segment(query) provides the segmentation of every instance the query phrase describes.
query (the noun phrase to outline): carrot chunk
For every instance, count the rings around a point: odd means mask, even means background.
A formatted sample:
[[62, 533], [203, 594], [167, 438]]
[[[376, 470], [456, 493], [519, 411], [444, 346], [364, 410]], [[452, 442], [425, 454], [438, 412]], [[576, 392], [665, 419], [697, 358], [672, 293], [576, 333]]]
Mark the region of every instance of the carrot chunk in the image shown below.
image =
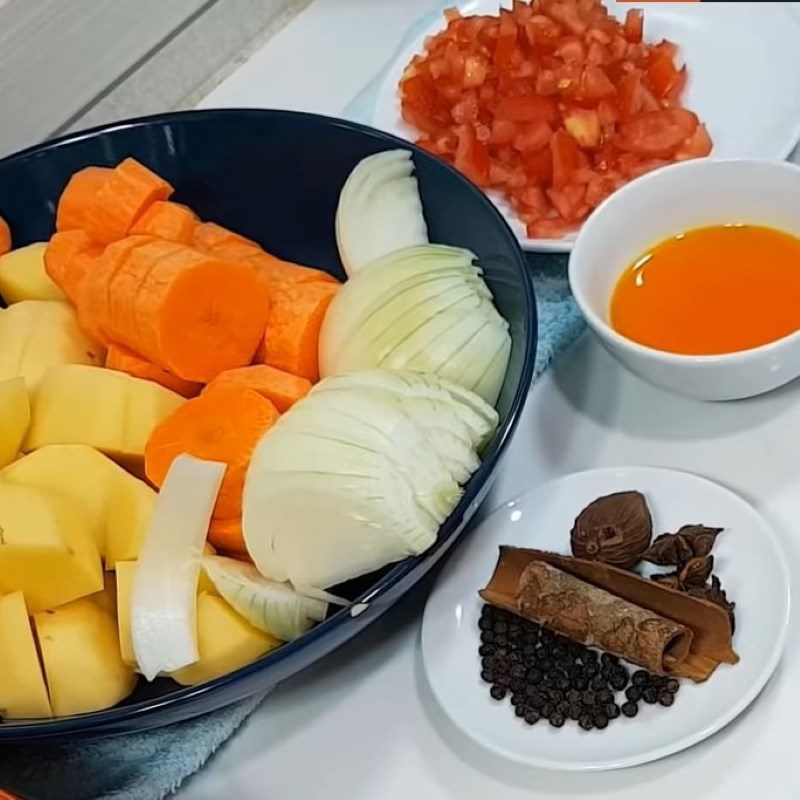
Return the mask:
[[184, 381], [178, 377], [121, 346], [111, 343], [108, 348], [105, 363], [106, 368], [122, 372], [135, 377], [157, 383], [187, 398], [195, 397], [201, 391], [201, 384]]
[[0, 256], [10, 251], [12, 242], [10, 228], [4, 218], [0, 217]]
[[292, 405], [301, 399], [310, 391], [312, 384], [307, 378], [300, 377], [264, 364], [259, 364], [225, 371], [221, 373], [206, 387], [205, 391], [209, 391], [222, 386], [240, 386], [249, 388], [257, 392], [272, 402], [280, 413], [287, 411]]
[[170, 201], [155, 201], [131, 227], [130, 233], [151, 235], [161, 239], [188, 245], [192, 244], [195, 228], [197, 224], [197, 217], [192, 210], [181, 204]]
[[62, 193], [59, 200], [56, 217], [56, 231], [63, 231], [79, 229], [85, 227], [87, 211], [93, 203], [98, 191], [112, 173], [111, 169], [101, 167], [89, 166], [73, 174]]
[[102, 243], [109, 243], [124, 238], [135, 223], [155, 201], [168, 199], [174, 190], [171, 185], [146, 167], [134, 159], [127, 158], [111, 171], [106, 180], [102, 182], [86, 209], [85, 228], [91, 237]]
[[338, 290], [338, 284], [314, 282], [302, 284], [289, 284], [273, 300], [264, 339], [264, 360], [266, 364], [314, 382], [319, 379], [318, 356], [319, 333], [328, 306]]
[[254, 448], [263, 435], [278, 420], [278, 412], [271, 402], [253, 390], [237, 386], [220, 386], [186, 402], [156, 427], [145, 447], [145, 467], [147, 478], [157, 486], [161, 485], [173, 460], [184, 452], [203, 459], [225, 462], [227, 466], [213, 515], [221, 520], [241, 516], [241, 503], [245, 474]]
[[242, 531], [242, 517], [238, 516], [229, 518], [212, 518], [208, 534], [208, 541], [216, 548], [233, 556], [248, 555]]
[[49, 277], [56, 283], [72, 302], [76, 303], [83, 279], [93, 260], [98, 258], [102, 253], [102, 247], [89, 238], [83, 230], [65, 230], [54, 234], [49, 241], [44, 254], [45, 269]]

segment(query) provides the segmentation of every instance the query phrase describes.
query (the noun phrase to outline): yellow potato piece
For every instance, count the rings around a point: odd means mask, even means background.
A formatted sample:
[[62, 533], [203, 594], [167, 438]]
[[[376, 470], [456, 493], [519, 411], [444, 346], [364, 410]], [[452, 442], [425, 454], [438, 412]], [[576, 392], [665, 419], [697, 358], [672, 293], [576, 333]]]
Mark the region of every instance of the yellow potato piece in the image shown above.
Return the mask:
[[34, 619], [54, 716], [64, 716], [101, 710], [113, 706], [127, 697], [135, 687], [136, 677], [132, 669], [122, 661], [116, 623], [112, 616], [89, 599], [84, 598], [52, 610], [35, 614]]
[[10, 719], [47, 718], [53, 715], [28, 616], [24, 598], [20, 591], [0, 597], [0, 717]]
[[19, 485], [32, 486], [72, 501], [84, 516], [86, 527], [94, 537], [107, 569], [113, 569], [117, 561], [136, 559], [151, 518], [157, 494], [149, 485], [131, 475], [93, 447], [78, 444], [74, 445], [48, 445], [34, 451], [0, 471], [0, 480]]
[[12, 462], [17, 456], [30, 423], [30, 407], [29, 398], [24, 378], [19, 377], [0, 381], [0, 469]]
[[102, 566], [97, 548], [89, 533], [84, 530], [81, 517], [71, 505], [31, 487], [9, 485], [0, 482], [0, 593], [23, 592], [29, 611], [35, 613], [104, 590]]
[[66, 300], [65, 295], [46, 273], [44, 263], [44, 253], [47, 247], [47, 242], [39, 242], [18, 248], [0, 257], [0, 294], [8, 305], [27, 300]]
[[32, 419], [23, 449], [29, 451], [51, 444], [84, 444], [94, 447], [137, 474], [143, 474], [144, 446], [153, 429], [185, 401], [183, 397], [152, 382], [135, 378], [121, 372], [83, 365], [66, 365], [49, 369], [32, 396]]
[[135, 666], [136, 662], [132, 640], [130, 613], [133, 582], [138, 561], [119, 561], [116, 565], [117, 614], [118, 632], [122, 659], [127, 664]]
[[0, 311], [0, 380], [23, 376], [30, 390], [35, 389], [42, 377], [51, 367], [66, 364], [100, 365], [104, 361], [104, 350], [82, 333], [78, 327], [74, 311], [67, 303], [55, 301], [25, 300]]
[[117, 587], [116, 574], [113, 570], [105, 573], [104, 578], [104, 588], [102, 591], [89, 596], [89, 598], [101, 608], [116, 618], [117, 612]]
[[197, 598], [197, 624], [199, 660], [193, 664], [171, 673], [173, 679], [183, 685], [194, 685], [209, 681], [229, 673], [254, 661], [280, 644], [278, 640], [252, 626], [220, 597], [202, 591]]

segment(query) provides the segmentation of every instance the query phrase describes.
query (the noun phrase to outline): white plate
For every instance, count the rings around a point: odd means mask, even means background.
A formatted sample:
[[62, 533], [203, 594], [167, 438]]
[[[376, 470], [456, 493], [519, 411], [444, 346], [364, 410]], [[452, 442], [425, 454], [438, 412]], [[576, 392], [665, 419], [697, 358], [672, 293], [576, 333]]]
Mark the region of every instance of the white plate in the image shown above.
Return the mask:
[[[503, 757], [540, 768], [576, 771], [615, 769], [653, 761], [696, 744], [728, 724], [754, 700], [775, 669], [784, 648], [789, 612], [789, 582], [785, 555], [773, 531], [752, 507], [728, 489], [688, 473], [645, 467], [595, 469], [554, 480], [505, 505], [482, 522], [456, 550], [426, 604], [421, 633], [422, 658], [429, 685], [445, 713], [464, 734]], [[584, 732], [573, 723], [556, 730], [541, 722], [532, 728], [514, 716], [507, 699], [500, 703], [489, 698], [489, 686], [480, 680], [478, 623], [482, 602], [477, 593], [490, 579], [502, 543], [569, 553], [569, 533], [575, 516], [594, 498], [630, 488], [644, 492], [654, 520], [654, 536], [693, 522], [725, 527], [714, 548], [715, 571], [736, 607], [735, 649], [741, 658], [737, 666], [721, 665], [704, 685], [683, 681], [672, 709], [642, 705], [636, 719], [618, 718], [605, 731]]]
[[[686, 106], [696, 112], [707, 125], [715, 143], [712, 158], [786, 159], [800, 137], [800, 18], [789, 8], [776, 3], [649, 3], [645, 5], [645, 37], [653, 42], [666, 38], [679, 45], [690, 72], [690, 81], [684, 97]], [[423, 51], [424, 38], [442, 29], [443, 23], [439, 14], [430, 24], [416, 34], [408, 45], [403, 47], [386, 72], [378, 93], [372, 125], [410, 140], [417, 138], [414, 129], [404, 123], [400, 115], [397, 87], [404, 68], [415, 54]], [[560, 239], [531, 239], [507, 202], [490, 193], [495, 203], [505, 216], [524, 248], [537, 251], [565, 252], [570, 251], [574, 235]], [[464, 14], [497, 14], [499, 0], [470, 0], [457, 4]], [[632, 3], [605, 3], [616, 16], [623, 17]]]

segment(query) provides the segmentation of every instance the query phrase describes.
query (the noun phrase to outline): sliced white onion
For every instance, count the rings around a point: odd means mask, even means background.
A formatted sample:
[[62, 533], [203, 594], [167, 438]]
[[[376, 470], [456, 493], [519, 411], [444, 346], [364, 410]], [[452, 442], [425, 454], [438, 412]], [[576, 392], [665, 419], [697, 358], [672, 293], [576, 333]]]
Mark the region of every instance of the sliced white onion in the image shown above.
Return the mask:
[[255, 627], [283, 641], [291, 641], [299, 637], [316, 623], [324, 620], [327, 612], [327, 602], [310, 598], [298, 592], [289, 584], [266, 579], [251, 565], [234, 559], [218, 556], [204, 556], [203, 568], [221, 596], [241, 615]]
[[365, 158], [353, 169], [341, 192], [335, 220], [336, 238], [341, 260], [347, 274], [351, 276], [382, 256], [399, 249], [428, 242], [428, 236], [417, 181], [413, 174], [413, 163], [410, 151], [399, 149], [379, 153]]
[[243, 498], [243, 530], [247, 548], [259, 572], [273, 580], [290, 582], [304, 593], [327, 588], [427, 549], [434, 541], [440, 524], [461, 498], [460, 485], [479, 464], [476, 449], [497, 422], [496, 411], [462, 387], [454, 387], [429, 375], [387, 376], [356, 373], [321, 381], [310, 394], [282, 416], [255, 448], [247, 474]]
[[321, 330], [319, 355], [321, 376], [325, 377], [355, 371], [376, 369], [405, 370], [433, 374], [450, 380], [478, 394], [491, 405], [496, 402], [506, 370], [510, 351], [508, 324], [497, 311], [472, 254], [466, 250], [438, 245], [422, 245], [390, 253], [347, 281], [330, 305]]
[[173, 671], [197, 661], [198, 655], [196, 624], [196, 589], [203, 550], [211, 516], [226, 466], [222, 463], [201, 460], [189, 455], [181, 455], [174, 460], [161, 487], [148, 531], [142, 546], [134, 580], [131, 603], [131, 629], [134, 652], [139, 670], [147, 680], [152, 680], [160, 673]]

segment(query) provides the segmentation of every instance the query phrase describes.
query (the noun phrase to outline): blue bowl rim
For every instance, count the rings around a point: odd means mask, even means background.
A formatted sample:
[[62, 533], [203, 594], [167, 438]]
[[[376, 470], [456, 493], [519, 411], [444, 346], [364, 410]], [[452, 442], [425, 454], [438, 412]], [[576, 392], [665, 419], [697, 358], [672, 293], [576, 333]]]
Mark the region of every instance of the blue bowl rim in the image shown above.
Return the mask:
[[435, 557], [448, 547], [452, 538], [463, 532], [462, 520], [478, 494], [480, 488], [494, 471], [518, 423], [532, 380], [537, 344], [538, 316], [533, 286], [523, 253], [511, 228], [485, 193], [448, 163], [408, 141], [366, 125], [339, 118], [306, 112], [275, 109], [243, 108], [216, 108], [170, 112], [127, 119], [60, 136], [29, 147], [0, 159], [0, 169], [7, 163], [98, 135], [131, 128], [157, 126], [187, 119], [200, 121], [221, 116], [261, 117], [266, 116], [279, 119], [306, 119], [361, 133], [434, 160], [456, 176], [506, 232], [513, 249], [523, 291], [526, 320], [522, 373], [510, 405], [507, 421], [500, 428], [488, 453], [465, 487], [459, 503], [441, 526], [435, 542], [424, 554], [400, 561], [354, 601], [295, 641], [285, 644], [249, 665], [207, 683], [178, 689], [160, 697], [143, 700], [131, 705], [117, 706], [101, 711], [44, 721], [0, 722], [0, 741], [62, 739], [72, 733], [84, 735], [93, 728], [129, 720], [140, 719], [164, 709], [186, 706], [198, 698], [218, 693], [235, 683], [296, 655], [308, 644], [332, 635], [351, 618], [350, 609], [357, 603], [368, 604], [378, 599], [411, 573], [422, 563]]

